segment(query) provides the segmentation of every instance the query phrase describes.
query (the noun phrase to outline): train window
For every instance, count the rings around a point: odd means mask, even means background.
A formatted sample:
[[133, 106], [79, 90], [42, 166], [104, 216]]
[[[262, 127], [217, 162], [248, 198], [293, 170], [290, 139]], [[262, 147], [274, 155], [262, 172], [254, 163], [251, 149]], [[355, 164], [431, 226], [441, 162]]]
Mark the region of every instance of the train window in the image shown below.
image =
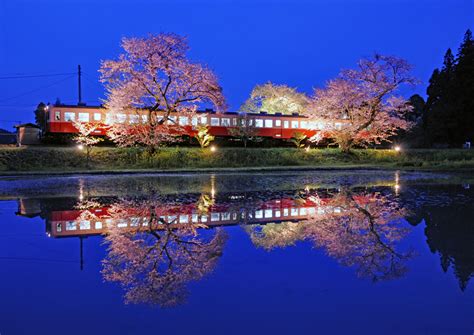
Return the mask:
[[196, 117], [192, 117], [191, 123], [193, 126], [197, 126], [198, 122], [198, 118]]
[[306, 129], [308, 128], [308, 121], [301, 121], [300, 124], [301, 128]]
[[60, 111], [56, 111], [55, 114], [55, 121], [60, 121], [61, 119], [61, 113]]
[[101, 113], [94, 113], [94, 121], [101, 121], [102, 116]]
[[61, 232], [62, 231], [62, 227], [61, 223], [58, 223], [56, 226], [56, 230], [57, 232]]
[[168, 116], [168, 120], [167, 123], [170, 124], [175, 124], [176, 122], [176, 116]]
[[230, 119], [228, 118], [222, 118], [221, 121], [221, 126], [225, 126], [226, 127], [230, 126]]
[[131, 124], [136, 123], [140, 122], [139, 121], [139, 115], [129, 115], [129, 121]]
[[337, 130], [341, 130], [342, 128], [342, 124], [340, 123], [335, 123], [335, 127]]
[[188, 223], [189, 221], [189, 216], [187, 215], [180, 215], [179, 218], [179, 223]]
[[[218, 213], [211, 213], [211, 221], [219, 221], [220, 217], [220, 214]], [[212, 118], [211, 119], [212, 121]]]
[[270, 119], [266, 119], [264, 122], [266, 128], [272, 128], [273, 126], [273, 121]]
[[116, 117], [118, 123], [125, 123], [127, 116], [126, 114], [117, 114]]
[[229, 221], [231, 218], [231, 214], [229, 212], [225, 212], [221, 214], [221, 220], [225, 221]]
[[66, 224], [66, 231], [76, 230], [77, 229], [76, 224], [76, 222], [72, 221], [67, 221]]
[[325, 126], [323, 122], [319, 122], [318, 125], [318, 129], [322, 130], [322, 128], [323, 130]]
[[298, 208], [291, 208], [291, 216], [298, 216]]
[[180, 126], [184, 126], [188, 125], [188, 117], [184, 116], [180, 116], [179, 119], [179, 124]]
[[64, 120], [67, 122], [74, 122], [75, 120], [75, 113], [73, 112], [65, 112], [64, 115]]
[[237, 126], [237, 118], [232, 118], [232, 124], [233, 126]]
[[284, 208], [283, 212], [283, 216], [289, 216], [289, 212], [288, 208]]
[[255, 126], [260, 128], [263, 127], [263, 120], [261, 119], [255, 119]]
[[215, 118], [211, 117], [211, 126], [219, 126], [219, 118]]
[[205, 116], [200, 117], [200, 121], [199, 119], [200, 124], [207, 124], [208, 120], [207, 122], [207, 117]]
[[273, 214], [273, 213], [272, 209], [265, 209], [264, 213], [264, 217], [267, 218], [271, 218]]
[[91, 228], [90, 221], [86, 220], [81, 220], [79, 224], [79, 229], [82, 230], [89, 230]]
[[275, 127], [281, 127], [281, 120], [275, 120]]
[[142, 123], [147, 123], [148, 121], [148, 115], [141, 115], [142, 119]]
[[95, 223], [95, 229], [96, 229], [98, 230], [103, 228], [103, 226], [102, 222], [98, 221], [96, 222]]
[[112, 124], [111, 115], [110, 113], [106, 113], [105, 122], [105, 124], [109, 125]]
[[280, 217], [281, 215], [281, 214], [280, 210], [275, 210], [275, 217]]
[[289, 128], [289, 121], [284, 121], [284, 128]]
[[298, 121], [294, 120], [292, 120], [291, 123], [291, 128], [295, 129], [298, 128]]
[[[253, 119], [249, 119], [248, 121], [248, 125], [251, 126], [253, 125]], [[241, 120], [244, 122], [245, 122], [245, 120]]]
[[317, 123], [315, 121], [311, 121], [307, 123], [309, 124], [308, 125], [309, 129], [317, 129]]
[[78, 113], [78, 121], [81, 122], [89, 122], [89, 113], [80, 113], [82, 112]]

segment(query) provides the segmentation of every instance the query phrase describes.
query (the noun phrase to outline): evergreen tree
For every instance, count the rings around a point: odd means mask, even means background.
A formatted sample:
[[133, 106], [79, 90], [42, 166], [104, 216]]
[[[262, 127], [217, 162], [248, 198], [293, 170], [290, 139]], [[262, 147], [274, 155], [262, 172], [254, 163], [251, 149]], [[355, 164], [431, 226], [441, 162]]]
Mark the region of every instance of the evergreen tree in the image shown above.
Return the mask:
[[34, 112], [35, 116], [35, 122], [44, 132], [45, 128], [44, 130], [46, 123], [46, 112], [47, 114], [46, 108], [46, 104], [45, 104], [42, 102], [40, 102]]
[[426, 144], [430, 145], [437, 144], [445, 144], [455, 147], [459, 147], [467, 140], [474, 141], [474, 44], [471, 31], [467, 30], [456, 58], [449, 48], [444, 57], [443, 67], [434, 71], [427, 90], [428, 97], [424, 112], [423, 125], [426, 140]]

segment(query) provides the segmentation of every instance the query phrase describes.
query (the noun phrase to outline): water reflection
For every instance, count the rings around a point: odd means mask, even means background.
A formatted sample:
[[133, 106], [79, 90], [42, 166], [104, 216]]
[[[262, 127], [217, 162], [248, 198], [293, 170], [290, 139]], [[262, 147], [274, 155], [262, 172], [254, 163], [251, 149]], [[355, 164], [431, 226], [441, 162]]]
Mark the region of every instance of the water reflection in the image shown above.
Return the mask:
[[139, 187], [127, 185], [121, 192], [105, 192], [87, 181], [80, 180], [74, 192], [51, 196], [40, 194], [35, 198], [20, 196], [18, 202], [18, 214], [29, 217], [39, 216], [45, 219], [47, 234], [53, 238], [80, 237], [103, 235], [108, 254], [103, 261], [102, 275], [106, 281], [117, 282], [123, 287], [126, 303], [144, 303], [170, 307], [186, 301], [188, 283], [204, 278], [212, 273], [225, 251], [227, 237], [225, 227], [240, 225], [255, 246], [269, 252], [277, 248], [285, 248], [300, 243], [308, 243], [342, 265], [353, 269], [358, 276], [377, 282], [399, 278], [409, 273], [409, 262], [416, 254], [411, 246], [404, 242], [416, 225], [425, 222], [426, 241], [431, 251], [440, 255], [441, 265], [446, 272], [451, 265], [463, 291], [474, 273], [474, 261], [473, 190], [455, 185], [419, 185], [397, 172], [385, 179], [355, 184], [340, 181], [337, 185], [324, 185], [319, 180], [306, 177], [270, 179], [266, 186], [252, 187], [253, 178], [221, 178], [214, 176], [200, 177], [194, 181], [180, 179], [179, 183], [163, 183], [153, 179], [139, 181]]

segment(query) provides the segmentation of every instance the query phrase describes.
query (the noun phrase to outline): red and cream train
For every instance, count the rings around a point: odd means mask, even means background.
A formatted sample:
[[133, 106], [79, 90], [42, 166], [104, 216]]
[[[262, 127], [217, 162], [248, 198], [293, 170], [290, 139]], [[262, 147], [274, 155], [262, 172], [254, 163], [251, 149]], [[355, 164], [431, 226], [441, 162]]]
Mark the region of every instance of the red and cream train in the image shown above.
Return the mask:
[[[339, 121], [329, 125], [326, 121], [311, 119], [305, 116], [296, 114], [284, 115], [280, 113], [273, 114], [261, 113], [248, 113], [246, 119], [255, 129], [255, 136], [279, 139], [291, 139], [297, 131], [310, 137], [325, 129], [332, 127], [340, 128], [343, 124]], [[78, 132], [73, 123], [74, 121], [99, 123], [103, 126], [96, 131], [95, 135], [106, 135], [107, 128], [112, 122], [112, 116], [105, 108], [98, 106], [58, 105], [52, 105], [47, 108], [47, 123], [46, 132], [54, 134], [72, 134]], [[223, 137], [231, 137], [229, 129], [238, 127], [239, 117], [242, 121], [242, 116], [235, 112], [218, 113], [209, 109], [197, 112], [193, 118], [177, 113], [170, 116], [169, 122], [179, 125], [184, 131], [183, 135], [194, 136], [196, 124], [204, 124], [209, 126], [209, 133], [214, 136]], [[147, 121], [148, 112], [144, 109], [143, 112], [128, 114], [113, 114], [114, 122], [132, 124]]]

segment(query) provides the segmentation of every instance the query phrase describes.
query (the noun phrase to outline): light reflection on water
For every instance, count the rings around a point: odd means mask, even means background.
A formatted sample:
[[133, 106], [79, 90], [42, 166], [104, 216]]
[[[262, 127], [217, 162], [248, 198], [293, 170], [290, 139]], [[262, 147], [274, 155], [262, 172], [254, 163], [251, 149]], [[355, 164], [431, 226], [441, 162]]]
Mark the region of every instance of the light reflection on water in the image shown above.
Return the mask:
[[[121, 288], [123, 303], [151, 307], [177, 307], [187, 305], [200, 281], [213, 277], [213, 273], [226, 266], [226, 249], [234, 250], [232, 242], [238, 228], [252, 245], [257, 260], [262, 251], [277, 259], [294, 248], [309, 249], [350, 272], [340, 277], [332, 273], [334, 282], [364, 281], [368, 283], [401, 282], [418, 277], [416, 265], [422, 258], [426, 248], [439, 257], [440, 267], [457, 281], [461, 299], [469, 299], [469, 281], [474, 271], [474, 193], [467, 182], [459, 182], [459, 177], [440, 175], [393, 172], [324, 172], [299, 174], [215, 175], [182, 176], [164, 175], [85, 177], [9, 180], [0, 180], [2, 199], [17, 201], [16, 215], [42, 221], [51, 244], [66, 240], [80, 240], [80, 270], [87, 271], [87, 257], [84, 264], [84, 241], [87, 237], [101, 236], [99, 270], [94, 273], [107, 283], [116, 283]], [[251, 264], [240, 275], [247, 277], [256, 276], [256, 264]], [[424, 229], [425, 241], [412, 241], [420, 229]], [[14, 253], [16, 245], [10, 244], [1, 249]], [[469, 328], [473, 320], [466, 320], [462, 327]], [[9, 209], [1, 208], [0, 217]], [[294, 261], [304, 263], [304, 256]], [[259, 280], [272, 280], [264, 276]]]

